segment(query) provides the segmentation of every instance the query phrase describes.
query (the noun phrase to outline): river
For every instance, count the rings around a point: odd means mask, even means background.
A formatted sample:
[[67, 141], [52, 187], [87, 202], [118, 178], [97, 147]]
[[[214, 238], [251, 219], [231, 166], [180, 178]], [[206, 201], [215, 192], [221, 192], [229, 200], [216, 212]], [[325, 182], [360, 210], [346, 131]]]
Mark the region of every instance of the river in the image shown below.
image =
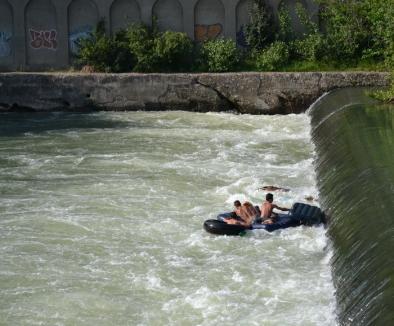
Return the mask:
[[275, 202], [288, 208], [295, 201], [305, 202], [305, 196], [319, 197], [313, 163], [315, 152], [310, 135], [310, 118], [305, 114], [281, 116], [257, 116], [220, 113], [154, 112], [100, 112], [87, 114], [67, 113], [9, 113], [0, 115], [0, 325], [303, 325], [336, 325], [336, 303], [330, 265], [333, 249], [323, 227], [299, 227], [268, 233], [263, 230], [252, 231], [243, 237], [214, 236], [205, 232], [202, 227], [204, 221], [232, 208], [234, 199], [249, 200], [259, 205], [266, 193], [257, 189], [264, 185], [277, 185], [290, 188], [290, 192], [275, 192]]

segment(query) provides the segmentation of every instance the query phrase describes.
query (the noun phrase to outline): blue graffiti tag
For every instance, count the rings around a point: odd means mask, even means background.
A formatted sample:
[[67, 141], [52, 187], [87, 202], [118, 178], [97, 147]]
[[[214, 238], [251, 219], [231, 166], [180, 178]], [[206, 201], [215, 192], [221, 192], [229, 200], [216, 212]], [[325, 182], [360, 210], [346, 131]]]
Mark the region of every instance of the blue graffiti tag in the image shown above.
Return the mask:
[[89, 25], [85, 25], [78, 28], [72, 31], [69, 36], [69, 44], [70, 50], [72, 54], [78, 54], [79, 50], [78, 42], [80, 39], [89, 38], [93, 29], [93, 27]]
[[11, 33], [5, 32], [0, 31], [0, 57], [7, 57], [11, 55], [11, 50], [10, 41], [12, 36]]

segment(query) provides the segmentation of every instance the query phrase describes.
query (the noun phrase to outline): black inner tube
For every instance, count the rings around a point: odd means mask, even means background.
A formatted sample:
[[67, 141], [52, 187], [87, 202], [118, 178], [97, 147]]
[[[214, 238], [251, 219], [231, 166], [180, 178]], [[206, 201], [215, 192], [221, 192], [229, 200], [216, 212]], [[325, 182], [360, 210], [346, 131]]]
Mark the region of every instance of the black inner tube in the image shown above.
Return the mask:
[[239, 225], [234, 225], [228, 224], [222, 221], [211, 219], [205, 221], [203, 226], [206, 231], [213, 234], [226, 235], [233, 235], [235, 236], [243, 234], [247, 228], [243, 226]]

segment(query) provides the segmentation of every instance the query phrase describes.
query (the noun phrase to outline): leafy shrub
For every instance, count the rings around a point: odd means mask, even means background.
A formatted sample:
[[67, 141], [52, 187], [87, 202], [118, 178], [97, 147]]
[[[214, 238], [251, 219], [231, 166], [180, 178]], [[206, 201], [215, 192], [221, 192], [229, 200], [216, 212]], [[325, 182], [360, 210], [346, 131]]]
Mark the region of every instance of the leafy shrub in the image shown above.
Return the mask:
[[203, 60], [206, 64], [208, 71], [213, 72], [224, 72], [236, 70], [237, 66], [240, 61], [240, 53], [234, 41], [230, 39], [218, 39], [214, 40], [211, 40], [204, 43], [201, 50], [201, 55]]
[[190, 70], [193, 59], [193, 48], [194, 46], [192, 40], [184, 33], [170, 31], [166, 31], [154, 39], [154, 43], [153, 54], [156, 58], [156, 71], [185, 71]]
[[160, 33], [154, 25], [150, 27], [141, 24], [130, 26], [127, 31], [127, 35], [130, 49], [136, 58], [137, 62], [133, 71], [144, 72], [159, 72], [186, 71], [190, 69], [193, 51], [193, 42], [185, 33], [169, 31]]
[[296, 40], [291, 43], [291, 57], [297, 59], [305, 60], [306, 61], [311, 62], [319, 60], [323, 57], [324, 53], [324, 40], [321, 34], [317, 33], [315, 34], [311, 34], [304, 38], [305, 39], [300, 39]]
[[313, 34], [317, 34], [319, 31], [318, 25], [313, 21], [312, 20], [308, 13], [306, 9], [300, 2], [296, 2], [296, 6], [295, 7], [296, 13], [301, 23], [305, 29], [305, 36], [308, 35]]
[[369, 92], [367, 92], [367, 95], [387, 103], [394, 103], [394, 71], [392, 71], [391, 74], [391, 84], [388, 88], [384, 90], [380, 90]]
[[121, 30], [116, 33], [112, 40], [113, 46], [113, 53], [114, 51], [113, 59], [111, 67], [111, 72], [132, 72], [133, 68], [136, 63], [135, 57], [131, 51], [129, 45], [129, 41], [125, 30]]
[[394, 69], [394, 6], [392, 1], [380, 0], [362, 0], [362, 14], [365, 18], [366, 24], [368, 28], [368, 42], [363, 50], [363, 58], [371, 58], [379, 60], [384, 59], [389, 69]]
[[394, 70], [394, 39], [392, 43], [392, 44], [389, 45], [387, 49], [385, 49], [385, 63], [387, 68], [390, 69]]
[[272, 9], [268, 6], [264, 0], [253, 0], [253, 2], [249, 12], [250, 19], [250, 23], [245, 27], [245, 37], [247, 45], [253, 50], [261, 50], [269, 44], [273, 39], [274, 31], [275, 27]]
[[279, 22], [278, 31], [276, 38], [277, 40], [285, 42], [289, 42], [293, 40], [294, 38], [294, 32], [291, 25], [291, 20], [289, 10], [283, 5], [282, 4], [279, 8], [278, 13], [278, 24]]
[[351, 60], [362, 57], [361, 56], [363, 49], [367, 45], [369, 37], [368, 25], [365, 18], [366, 18], [362, 13], [362, 1], [346, 0], [325, 0], [323, 3], [322, 17], [326, 32], [327, 48], [326, 55], [332, 60]]
[[289, 50], [287, 45], [283, 42], [277, 41], [269, 47], [261, 52], [256, 56], [256, 66], [258, 70], [263, 71], [273, 71], [278, 69], [282, 67], [289, 62]]
[[118, 72], [131, 71], [134, 64], [134, 58], [128, 46], [128, 43], [124, 32], [119, 32], [113, 37], [106, 36], [105, 31], [105, 25], [104, 21], [100, 21], [95, 29], [88, 38], [79, 39], [78, 45], [79, 51], [77, 57], [77, 64], [81, 66], [87, 65], [93, 67], [94, 71], [103, 72]]
[[157, 59], [154, 53], [154, 39], [158, 36], [158, 32], [155, 28], [151, 28], [143, 24], [134, 24], [129, 27], [126, 32], [127, 38], [129, 43], [129, 47], [136, 59], [136, 64], [133, 71], [146, 72], [153, 72], [157, 64]]

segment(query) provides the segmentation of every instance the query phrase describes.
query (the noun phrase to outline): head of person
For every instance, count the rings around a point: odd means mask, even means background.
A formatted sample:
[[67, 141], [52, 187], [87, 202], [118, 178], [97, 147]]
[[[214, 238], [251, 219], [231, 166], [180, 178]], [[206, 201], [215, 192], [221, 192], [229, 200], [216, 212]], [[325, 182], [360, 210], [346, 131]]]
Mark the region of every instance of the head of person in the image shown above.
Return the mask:
[[243, 204], [243, 206], [248, 207], [252, 207], [253, 206], [249, 201], [245, 201]]
[[239, 200], [235, 200], [237, 201], [234, 201], [234, 206], [237, 208], [241, 207], [241, 202]]
[[274, 198], [272, 193], [268, 193], [266, 196], [266, 200], [271, 203], [273, 202], [273, 198]]

